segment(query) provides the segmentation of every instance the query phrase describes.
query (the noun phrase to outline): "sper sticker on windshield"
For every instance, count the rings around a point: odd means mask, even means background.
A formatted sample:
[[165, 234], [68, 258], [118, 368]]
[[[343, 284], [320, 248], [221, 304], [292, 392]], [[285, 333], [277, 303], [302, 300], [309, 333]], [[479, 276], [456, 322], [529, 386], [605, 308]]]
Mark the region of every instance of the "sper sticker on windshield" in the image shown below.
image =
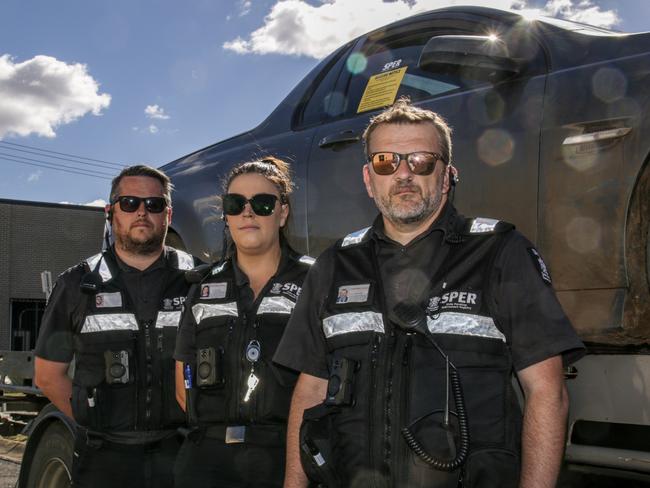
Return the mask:
[[359, 113], [391, 105], [394, 103], [399, 87], [408, 67], [401, 68], [384, 72], [371, 76], [368, 81], [365, 89], [358, 106], [357, 113]]

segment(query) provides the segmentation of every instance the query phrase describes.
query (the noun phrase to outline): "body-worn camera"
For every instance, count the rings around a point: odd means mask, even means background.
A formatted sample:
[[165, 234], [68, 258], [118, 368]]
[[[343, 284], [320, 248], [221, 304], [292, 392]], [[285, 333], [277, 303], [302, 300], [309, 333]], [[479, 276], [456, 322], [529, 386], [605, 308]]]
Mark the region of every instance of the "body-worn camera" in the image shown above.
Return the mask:
[[352, 405], [354, 400], [353, 398], [354, 376], [359, 367], [359, 363], [353, 360], [345, 358], [334, 358], [332, 361], [325, 402], [326, 405], [341, 406]]
[[223, 385], [224, 381], [223, 369], [222, 364], [223, 352], [222, 348], [216, 349], [212, 347], [198, 349], [197, 356], [196, 383], [198, 387], [206, 387]]
[[129, 354], [127, 350], [113, 351], [109, 350], [104, 352], [105, 366], [105, 375], [107, 384], [124, 384], [129, 383], [130, 379], [129, 366]]

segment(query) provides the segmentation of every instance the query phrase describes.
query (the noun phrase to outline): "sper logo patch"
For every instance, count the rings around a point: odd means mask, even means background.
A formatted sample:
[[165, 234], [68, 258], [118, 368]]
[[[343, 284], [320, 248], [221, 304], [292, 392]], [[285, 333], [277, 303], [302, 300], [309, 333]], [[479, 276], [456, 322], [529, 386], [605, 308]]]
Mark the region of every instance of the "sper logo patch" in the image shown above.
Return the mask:
[[427, 308], [427, 313], [436, 313], [442, 311], [467, 311], [476, 310], [480, 305], [480, 292], [473, 290], [455, 290], [444, 293], [440, 296], [435, 296], [430, 298]]
[[227, 293], [228, 285], [225, 281], [220, 283], [205, 283], [201, 285], [200, 298], [208, 300], [211, 299], [218, 299], [225, 298]]
[[278, 295], [281, 294], [286, 296], [296, 301], [299, 296], [302, 288], [294, 283], [284, 283], [274, 282], [269, 293]]

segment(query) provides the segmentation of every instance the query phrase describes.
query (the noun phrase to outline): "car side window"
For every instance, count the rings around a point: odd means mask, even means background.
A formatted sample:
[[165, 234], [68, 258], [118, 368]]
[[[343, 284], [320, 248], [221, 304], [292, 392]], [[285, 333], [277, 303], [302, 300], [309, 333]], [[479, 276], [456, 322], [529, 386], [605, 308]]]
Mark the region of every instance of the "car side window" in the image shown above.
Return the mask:
[[324, 72], [316, 82], [316, 88], [309, 94], [299, 119], [297, 125], [301, 127], [305, 127], [317, 125], [339, 116], [343, 113], [343, 106], [340, 94], [335, 91], [335, 87], [341, 71], [345, 57], [345, 55], [341, 55], [325, 68]]
[[[345, 96], [338, 96], [342, 99], [346, 115], [350, 116], [377, 108], [380, 98], [386, 97], [393, 98], [388, 104], [401, 96], [407, 96], [415, 102], [476, 87], [487, 83], [467, 76], [460, 72], [436, 73], [422, 70], [417, 67], [422, 50], [433, 34], [429, 31], [418, 35], [401, 36], [397, 39], [376, 41], [369, 39], [359, 48], [354, 50], [347, 58], [346, 65], [348, 78], [344, 90]], [[388, 86], [384, 95], [378, 85], [382, 79], [381, 74], [397, 75], [394, 86]], [[377, 103], [367, 98], [371, 96], [377, 96]], [[395, 97], [390, 96], [395, 86], [397, 89]], [[368, 90], [375, 90], [371, 95]]]

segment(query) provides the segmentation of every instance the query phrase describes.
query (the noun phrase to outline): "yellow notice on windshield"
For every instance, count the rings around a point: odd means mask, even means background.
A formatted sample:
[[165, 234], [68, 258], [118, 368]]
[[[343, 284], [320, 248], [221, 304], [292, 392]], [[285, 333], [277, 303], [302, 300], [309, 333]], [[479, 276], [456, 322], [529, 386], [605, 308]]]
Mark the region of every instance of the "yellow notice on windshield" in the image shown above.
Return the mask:
[[377, 74], [370, 77], [358, 106], [357, 113], [363, 112], [391, 105], [394, 103], [398, 90], [407, 69], [407, 67], [397, 69]]

